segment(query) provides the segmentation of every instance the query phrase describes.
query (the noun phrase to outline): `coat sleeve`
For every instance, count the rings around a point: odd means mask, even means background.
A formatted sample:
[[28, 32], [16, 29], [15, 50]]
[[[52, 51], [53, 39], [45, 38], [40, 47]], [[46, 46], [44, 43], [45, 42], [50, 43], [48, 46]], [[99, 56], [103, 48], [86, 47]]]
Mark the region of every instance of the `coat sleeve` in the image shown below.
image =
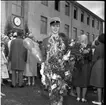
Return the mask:
[[26, 63], [27, 61], [27, 57], [28, 51], [24, 46], [24, 52], [23, 57], [25, 58], [23, 58]]
[[46, 50], [46, 40], [44, 39], [41, 45], [41, 49], [42, 57], [43, 63], [46, 59], [46, 53], [47, 55]]

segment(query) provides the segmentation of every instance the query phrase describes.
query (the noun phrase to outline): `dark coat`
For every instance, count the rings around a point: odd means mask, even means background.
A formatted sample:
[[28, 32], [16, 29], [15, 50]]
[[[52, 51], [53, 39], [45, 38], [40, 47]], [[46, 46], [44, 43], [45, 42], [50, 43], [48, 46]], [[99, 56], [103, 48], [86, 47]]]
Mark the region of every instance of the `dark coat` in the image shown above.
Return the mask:
[[73, 81], [72, 82], [74, 86], [81, 87], [87, 87], [89, 84], [90, 79], [91, 67], [92, 53], [91, 49], [90, 52], [84, 55], [84, 60], [82, 61], [84, 61], [82, 65], [80, 62], [77, 62], [75, 65], [75, 67], [76, 67], [73, 73]]
[[93, 64], [91, 73], [90, 84], [91, 85], [97, 87], [104, 87], [104, 44], [100, 43], [99, 44], [95, 49], [93, 57], [93, 62], [92, 60]]
[[27, 59], [27, 50], [23, 45], [23, 39], [19, 38], [15, 38], [17, 39], [12, 40], [10, 48], [10, 54], [9, 59], [11, 62], [11, 69], [14, 70], [24, 70], [25, 68], [26, 63]]

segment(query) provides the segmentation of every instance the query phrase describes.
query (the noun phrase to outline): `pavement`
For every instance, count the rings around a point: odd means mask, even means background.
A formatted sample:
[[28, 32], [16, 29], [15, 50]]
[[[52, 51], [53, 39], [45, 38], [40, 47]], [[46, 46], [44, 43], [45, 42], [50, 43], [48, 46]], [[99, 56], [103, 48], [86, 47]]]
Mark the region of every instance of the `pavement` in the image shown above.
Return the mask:
[[[33, 86], [26, 86], [22, 88], [17, 87], [15, 88], [11, 88], [9, 83], [4, 86], [1, 87], [1, 92], [5, 94], [7, 96], [3, 96], [1, 99], [1, 105], [50, 105], [49, 103], [49, 99], [48, 94], [47, 92], [42, 90], [40, 80], [36, 80], [35, 83], [37, 83]], [[76, 101], [76, 97], [70, 96], [68, 96], [64, 97], [64, 105], [95, 105], [91, 103], [92, 100], [96, 100], [97, 98], [97, 94], [93, 93], [93, 91], [89, 90], [87, 94], [87, 100], [89, 100], [85, 103], [79, 102]]]

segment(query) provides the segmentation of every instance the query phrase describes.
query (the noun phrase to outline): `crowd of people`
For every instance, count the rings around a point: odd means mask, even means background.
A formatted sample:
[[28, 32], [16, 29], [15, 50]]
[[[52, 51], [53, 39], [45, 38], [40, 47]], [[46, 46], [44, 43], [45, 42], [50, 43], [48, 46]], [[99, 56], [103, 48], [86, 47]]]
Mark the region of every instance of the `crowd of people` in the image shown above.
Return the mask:
[[[69, 39], [65, 36], [61, 34], [59, 35], [63, 37], [62, 39], [67, 49], [68, 49], [70, 45], [70, 41], [76, 43], [81, 43], [82, 45], [86, 45], [87, 48], [89, 48], [89, 52], [87, 53], [88, 49], [87, 51], [85, 48], [84, 53], [86, 56], [84, 57], [83, 64], [80, 63], [82, 62], [74, 62], [74, 68], [72, 73], [71, 90], [70, 94], [72, 94], [76, 96], [77, 97], [76, 100], [79, 101], [85, 102], [87, 101], [86, 96], [87, 92], [87, 88], [90, 86], [96, 87], [97, 89], [98, 100], [96, 101], [92, 101], [93, 104], [103, 105], [102, 104], [104, 89], [104, 34], [99, 35], [98, 39], [92, 44], [87, 42], [87, 38], [83, 38], [81, 37], [77, 39], [79, 40], [74, 41], [71, 39]], [[11, 32], [9, 37], [5, 37], [5, 40], [1, 41], [1, 83], [2, 87], [4, 85], [3, 80], [6, 79], [8, 80], [6, 81], [11, 81], [11, 87], [13, 88], [17, 87], [17, 86], [21, 88], [25, 86], [24, 84], [23, 77], [26, 77], [27, 79], [27, 84], [25, 85], [35, 85], [35, 76], [36, 78], [39, 71], [40, 73], [40, 68], [41, 64], [31, 52], [31, 51], [25, 48], [23, 44], [23, 39], [24, 41], [23, 35], [24, 34], [19, 31], [15, 31], [17, 32], [12, 33]], [[51, 53], [49, 50], [51, 49], [50, 46], [52, 47], [54, 47], [56, 42], [51, 46], [50, 41], [56, 41], [54, 40], [55, 39], [51, 40], [53, 37], [56, 38], [58, 37], [60, 26], [61, 21], [57, 18], [53, 18], [51, 22], [50, 21], [51, 35], [47, 38], [42, 41], [44, 42], [38, 42], [35, 37], [35, 36], [30, 33], [27, 37], [31, 39], [33, 48], [34, 48], [36, 42], [39, 46], [40, 47], [43, 59], [42, 63], [47, 63], [47, 59], [49, 59], [48, 51]], [[48, 87], [43, 87], [46, 89], [48, 89]], [[60, 105], [58, 103], [54, 105]], [[1, 93], [2, 96], [5, 94]], [[70, 70], [70, 65], [68, 69]], [[32, 79], [32, 84], [31, 81], [31, 77]], [[54, 56], [56, 54], [55, 52]], [[39, 65], [39, 70], [38, 68]]]

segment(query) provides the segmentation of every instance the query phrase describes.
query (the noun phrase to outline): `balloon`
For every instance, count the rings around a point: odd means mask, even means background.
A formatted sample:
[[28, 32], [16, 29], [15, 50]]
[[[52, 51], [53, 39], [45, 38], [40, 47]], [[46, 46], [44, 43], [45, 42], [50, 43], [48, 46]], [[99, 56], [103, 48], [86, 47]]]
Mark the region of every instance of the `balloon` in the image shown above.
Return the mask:
[[42, 62], [42, 56], [39, 46], [38, 47], [37, 43], [35, 43], [33, 48], [31, 49], [31, 53], [37, 58], [39, 62]]
[[37, 58], [40, 63], [42, 60], [42, 56], [41, 51], [39, 47], [39, 44], [38, 43], [33, 41], [33, 40], [29, 38], [25, 38], [23, 41], [23, 44], [26, 49], [31, 51], [31, 52], [34, 56], [35, 57]]
[[26, 38], [23, 40], [23, 44], [24, 46], [27, 50], [31, 50], [33, 47], [33, 43], [31, 39], [30, 38]]

